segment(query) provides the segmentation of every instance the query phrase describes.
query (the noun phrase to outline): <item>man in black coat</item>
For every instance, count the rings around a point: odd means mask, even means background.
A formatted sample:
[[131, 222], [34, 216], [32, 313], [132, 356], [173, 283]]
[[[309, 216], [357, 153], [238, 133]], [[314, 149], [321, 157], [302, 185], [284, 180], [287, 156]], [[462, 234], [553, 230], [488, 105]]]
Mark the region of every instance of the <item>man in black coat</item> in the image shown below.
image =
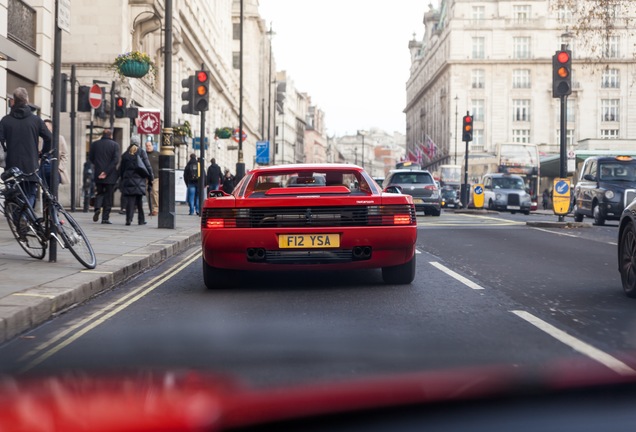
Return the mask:
[[114, 188], [118, 177], [117, 165], [120, 158], [120, 148], [118, 143], [112, 140], [112, 131], [109, 129], [103, 129], [102, 138], [92, 143], [90, 147], [88, 158], [94, 165], [94, 174], [96, 190], [95, 209], [93, 221], [97, 222], [102, 211], [102, 224], [111, 224], [109, 217], [112, 208]]
[[[52, 135], [41, 118], [33, 113], [29, 104], [28, 92], [25, 88], [19, 87], [13, 92], [13, 105], [9, 114], [0, 120], [0, 142], [6, 151], [6, 168], [16, 167], [25, 173], [33, 173], [38, 170], [39, 163], [38, 137], [43, 138], [43, 145], [42, 152], [48, 152], [51, 148]], [[37, 181], [24, 181], [23, 186], [31, 204], [35, 204], [37, 189]]]
[[208, 185], [208, 191], [218, 190], [220, 185], [223, 181], [223, 177], [220, 166], [216, 162], [215, 158], [211, 158], [211, 163], [208, 168], [206, 178], [207, 176], [206, 182]]

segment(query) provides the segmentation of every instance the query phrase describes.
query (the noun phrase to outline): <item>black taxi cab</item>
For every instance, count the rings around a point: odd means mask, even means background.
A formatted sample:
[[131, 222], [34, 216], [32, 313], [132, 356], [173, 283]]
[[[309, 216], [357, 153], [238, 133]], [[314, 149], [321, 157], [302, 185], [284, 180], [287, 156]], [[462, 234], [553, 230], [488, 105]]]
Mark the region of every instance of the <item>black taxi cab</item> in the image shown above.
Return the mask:
[[585, 216], [592, 217], [595, 225], [604, 225], [606, 220], [619, 220], [624, 209], [628, 205], [636, 198], [636, 160], [630, 156], [594, 156], [586, 159], [583, 165], [573, 193], [574, 204], [573, 211], [575, 221], [581, 222]]

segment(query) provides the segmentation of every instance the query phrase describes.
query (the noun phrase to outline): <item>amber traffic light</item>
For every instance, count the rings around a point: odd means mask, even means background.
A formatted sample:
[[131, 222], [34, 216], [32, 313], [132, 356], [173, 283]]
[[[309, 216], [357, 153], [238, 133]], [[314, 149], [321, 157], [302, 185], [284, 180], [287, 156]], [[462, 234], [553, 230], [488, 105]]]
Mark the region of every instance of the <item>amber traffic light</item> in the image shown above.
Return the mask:
[[553, 97], [558, 98], [570, 95], [572, 92], [572, 82], [571, 77], [572, 65], [571, 50], [558, 50], [553, 57]]
[[201, 70], [195, 73], [195, 83], [194, 106], [195, 110], [199, 112], [203, 111], [207, 111], [209, 106], [209, 72]]
[[473, 139], [473, 118], [472, 116], [467, 114], [463, 118], [462, 141], [467, 142], [471, 142]]

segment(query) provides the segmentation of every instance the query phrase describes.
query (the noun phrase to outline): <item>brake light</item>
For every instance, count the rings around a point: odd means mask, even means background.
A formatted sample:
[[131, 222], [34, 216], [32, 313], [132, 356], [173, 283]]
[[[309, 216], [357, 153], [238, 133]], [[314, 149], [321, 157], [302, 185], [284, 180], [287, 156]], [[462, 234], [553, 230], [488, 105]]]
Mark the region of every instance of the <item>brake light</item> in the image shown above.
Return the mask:
[[400, 225], [407, 224], [405, 225], [411, 224], [411, 216], [408, 214], [395, 214], [393, 218], [393, 224], [396, 225]]
[[217, 218], [213, 219], [207, 219], [206, 222], [206, 227], [209, 228], [224, 228], [224, 219], [220, 218]]
[[434, 185], [426, 185], [424, 188], [428, 190], [433, 190], [433, 191], [437, 190], [437, 187]]

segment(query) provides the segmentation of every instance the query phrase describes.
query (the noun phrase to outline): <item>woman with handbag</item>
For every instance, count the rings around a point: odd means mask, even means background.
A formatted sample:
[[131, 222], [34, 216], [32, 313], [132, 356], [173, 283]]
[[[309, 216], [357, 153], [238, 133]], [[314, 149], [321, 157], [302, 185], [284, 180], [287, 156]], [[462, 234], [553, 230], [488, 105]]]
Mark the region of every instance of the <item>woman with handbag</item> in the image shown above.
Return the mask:
[[120, 167], [120, 191], [125, 198], [126, 206], [126, 225], [131, 225], [136, 207], [138, 214], [138, 225], [144, 225], [148, 223], [145, 220], [143, 206], [143, 197], [146, 193], [146, 182], [148, 178], [151, 182], [153, 178], [152, 169], [147, 159], [140, 148], [138, 143], [134, 139], [126, 151], [122, 155]]

